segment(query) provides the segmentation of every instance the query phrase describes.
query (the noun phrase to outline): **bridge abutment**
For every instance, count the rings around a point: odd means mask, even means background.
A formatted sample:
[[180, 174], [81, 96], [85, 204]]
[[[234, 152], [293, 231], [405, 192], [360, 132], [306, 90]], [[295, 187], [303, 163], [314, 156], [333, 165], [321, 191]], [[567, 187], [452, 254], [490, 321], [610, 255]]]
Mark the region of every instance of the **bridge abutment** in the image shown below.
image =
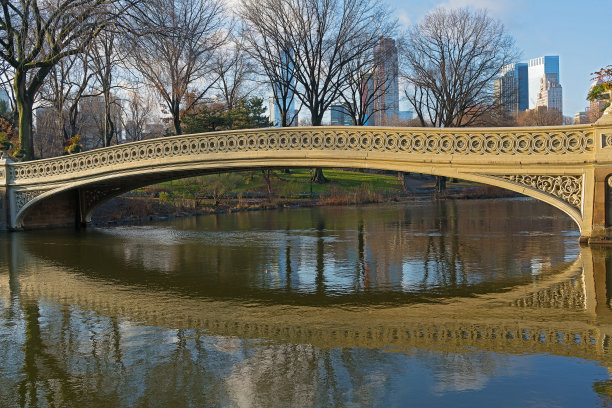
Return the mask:
[[0, 158], [0, 231], [7, 231], [10, 227], [10, 211], [8, 189], [8, 164], [13, 161], [3, 155]]

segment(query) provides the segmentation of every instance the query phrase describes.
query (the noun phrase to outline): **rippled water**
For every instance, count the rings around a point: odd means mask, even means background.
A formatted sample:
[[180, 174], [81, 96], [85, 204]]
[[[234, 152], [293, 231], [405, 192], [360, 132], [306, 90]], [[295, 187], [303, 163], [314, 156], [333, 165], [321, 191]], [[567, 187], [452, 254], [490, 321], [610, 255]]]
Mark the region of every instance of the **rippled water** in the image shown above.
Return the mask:
[[610, 312], [609, 253], [601, 250], [579, 249], [577, 229], [569, 218], [544, 204], [525, 199], [424, 202], [381, 206], [319, 208], [230, 214], [177, 219], [151, 225], [70, 231], [40, 231], [0, 235], [0, 406], [214, 406], [260, 407], [398, 406], [608, 406], [612, 404], [611, 357], [612, 316]]

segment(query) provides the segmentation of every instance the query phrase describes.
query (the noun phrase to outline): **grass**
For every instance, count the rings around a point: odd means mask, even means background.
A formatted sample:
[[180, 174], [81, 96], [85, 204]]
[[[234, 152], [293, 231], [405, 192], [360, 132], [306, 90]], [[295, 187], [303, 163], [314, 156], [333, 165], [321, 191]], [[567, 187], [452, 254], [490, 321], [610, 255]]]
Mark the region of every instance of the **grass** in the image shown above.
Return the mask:
[[[261, 171], [250, 171], [244, 172], [228, 173], [195, 177], [172, 181], [144, 188], [141, 191], [162, 191], [171, 192], [177, 195], [187, 195], [197, 191], [209, 194], [224, 194], [267, 193], [267, 188], [265, 180]], [[383, 193], [388, 192], [403, 192], [400, 181], [395, 176], [383, 174], [376, 174], [334, 169], [325, 169], [324, 173], [329, 182], [322, 184], [312, 183], [312, 192], [316, 194], [326, 194], [330, 192], [346, 191], [348, 192], [366, 187], [370, 190]], [[311, 185], [310, 180], [311, 174], [309, 169], [291, 169], [289, 174], [279, 170], [273, 170], [270, 177], [273, 193], [282, 196], [293, 196], [310, 192]]]

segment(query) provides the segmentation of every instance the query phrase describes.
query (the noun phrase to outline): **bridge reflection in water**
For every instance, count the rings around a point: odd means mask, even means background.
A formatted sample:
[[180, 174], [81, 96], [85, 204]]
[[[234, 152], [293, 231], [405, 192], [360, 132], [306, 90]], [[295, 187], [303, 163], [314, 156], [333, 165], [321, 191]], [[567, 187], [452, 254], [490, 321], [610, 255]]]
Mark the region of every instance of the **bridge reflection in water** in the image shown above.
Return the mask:
[[[98, 246], [90, 231], [83, 234], [82, 241], [67, 246], [60, 236], [53, 245], [32, 245], [27, 234], [11, 234], [0, 248], [0, 259], [7, 259], [8, 274], [0, 274], [0, 301], [7, 320], [10, 314], [23, 314], [24, 339], [2, 327], [0, 334], [0, 351], [5, 369], [0, 367], [0, 401], [20, 401], [22, 406], [36, 406], [36, 394], [56, 402], [81, 401], [95, 405], [131, 405], [124, 395], [133, 393], [133, 403], [168, 398], [162, 389], [167, 386], [201, 390], [204, 395], [182, 395], [166, 403], [205, 405], [212, 400], [228, 405], [241, 405], [226, 399], [230, 388], [248, 400], [264, 389], [267, 395], [283, 395], [294, 405], [309, 405], [313, 399], [337, 403], [328, 393], [344, 385], [329, 383], [340, 369], [355, 383], [366, 384], [375, 380], [352, 357], [375, 364], [380, 358], [393, 367], [393, 353], [441, 358], [452, 358], [463, 382], [504, 369], [501, 362], [473, 351], [485, 351], [506, 355], [545, 354], [586, 359], [612, 369], [612, 314], [609, 307], [612, 290], [612, 252], [584, 247], [575, 260], [544, 267], [530, 279], [486, 287], [476, 281], [459, 296], [414, 296], [418, 300], [410, 304], [391, 290], [386, 294], [395, 301], [384, 304], [373, 298], [374, 308], [354, 303], [350, 294], [322, 297], [319, 285], [292, 303], [280, 295], [269, 302], [252, 292], [247, 296], [236, 290], [229, 297], [211, 296], [208, 288], [182, 287], [171, 278], [173, 268], [181, 268], [180, 257], [172, 267], [151, 273], [141, 246], [127, 239], [114, 248]], [[408, 244], [392, 240], [385, 245], [394, 245], [399, 251], [420, 250], [419, 241], [431, 246], [431, 234]], [[362, 234], [368, 223], [358, 228], [356, 256], [367, 263], [368, 244]], [[123, 276], [117, 258], [128, 259], [132, 273], [150, 274], [146, 279]], [[160, 344], [145, 327], [167, 327], [168, 338]], [[102, 258], [107, 262], [109, 273], [95, 273], [91, 267]], [[281, 266], [291, 269], [296, 263], [285, 251]], [[600, 382], [592, 386], [605, 396], [609, 383]], [[358, 348], [358, 355], [346, 356], [339, 349]], [[285, 375], [276, 377], [270, 365], [281, 366]], [[8, 367], [24, 366], [23, 374], [15, 375]], [[236, 371], [235, 364], [240, 358], [251, 361]], [[7, 345], [11, 342], [24, 343], [21, 352]], [[317, 253], [314, 265], [325, 261], [326, 255]], [[386, 356], [373, 351], [382, 348], [395, 352]], [[54, 322], [46, 318], [51, 311], [61, 316]], [[174, 359], [163, 358], [169, 347]], [[316, 248], [322, 242], [313, 231]], [[374, 405], [363, 396], [361, 405]], [[123, 379], [115, 383], [109, 379], [118, 375]], [[269, 342], [271, 347], [256, 347], [262, 342]], [[255, 339], [255, 345], [238, 339]], [[470, 258], [459, 250], [456, 255]]]

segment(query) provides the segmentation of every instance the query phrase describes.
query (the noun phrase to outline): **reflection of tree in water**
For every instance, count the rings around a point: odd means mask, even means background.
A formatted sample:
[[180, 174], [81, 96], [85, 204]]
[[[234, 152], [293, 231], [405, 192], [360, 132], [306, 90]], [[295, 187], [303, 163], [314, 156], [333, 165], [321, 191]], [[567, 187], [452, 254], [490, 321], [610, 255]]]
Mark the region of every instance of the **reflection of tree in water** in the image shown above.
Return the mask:
[[434, 392], [441, 393], [452, 391], [476, 391], [484, 388], [491, 377], [498, 375], [499, 371], [507, 373], [510, 365], [508, 355], [474, 351], [463, 353], [424, 351], [416, 351], [412, 353], [415, 357], [422, 361], [425, 366], [432, 370], [435, 379]]
[[[422, 287], [426, 288], [430, 286], [430, 269], [433, 265], [434, 278], [434, 285], [440, 285], [452, 287], [467, 283], [467, 278], [465, 268], [461, 254], [463, 247], [459, 237], [456, 201], [450, 201], [450, 202], [437, 200], [435, 205], [434, 228], [436, 233], [432, 234], [428, 234], [428, 240], [426, 250], [424, 256], [424, 271], [422, 283]], [[461, 275], [462, 276], [458, 276], [458, 269]]]
[[602, 381], [597, 381], [593, 383], [593, 390], [596, 392], [600, 399], [601, 406], [607, 408], [612, 408], [612, 379]]

